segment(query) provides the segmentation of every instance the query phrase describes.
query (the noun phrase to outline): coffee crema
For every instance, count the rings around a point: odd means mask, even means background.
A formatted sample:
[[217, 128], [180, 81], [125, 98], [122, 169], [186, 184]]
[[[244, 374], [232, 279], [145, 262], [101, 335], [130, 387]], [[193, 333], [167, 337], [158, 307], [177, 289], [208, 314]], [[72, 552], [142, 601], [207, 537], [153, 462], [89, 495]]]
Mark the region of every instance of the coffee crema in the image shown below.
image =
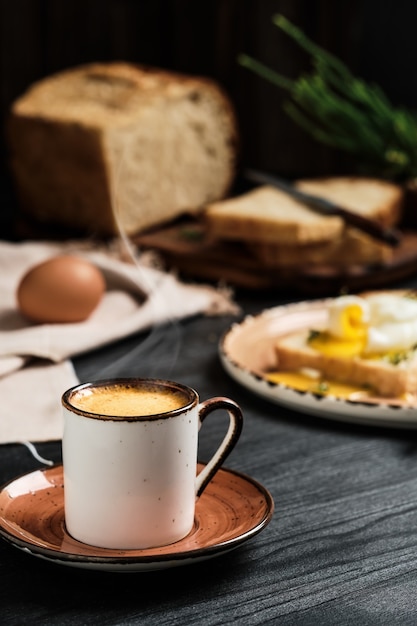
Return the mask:
[[178, 389], [154, 386], [140, 386], [136, 387], [127, 385], [89, 387], [74, 393], [69, 400], [74, 407], [87, 412], [99, 415], [124, 417], [133, 416], [148, 416], [166, 413], [179, 409], [189, 404], [190, 398], [183, 392]]

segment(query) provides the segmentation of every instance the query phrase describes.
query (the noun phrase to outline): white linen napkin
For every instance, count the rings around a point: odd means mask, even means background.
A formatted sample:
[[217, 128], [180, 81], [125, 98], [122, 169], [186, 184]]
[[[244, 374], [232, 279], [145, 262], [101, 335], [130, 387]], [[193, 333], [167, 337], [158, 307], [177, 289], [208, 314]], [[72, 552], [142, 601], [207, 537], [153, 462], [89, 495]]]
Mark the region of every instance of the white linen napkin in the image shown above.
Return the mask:
[[[88, 241], [52, 242], [31, 242], [13, 243], [0, 241], [0, 407], [0, 443], [27, 441], [35, 442], [60, 439], [62, 435], [62, 423], [60, 399], [64, 390], [78, 383], [70, 358], [94, 348], [105, 345], [134, 333], [167, 322], [202, 313], [209, 315], [238, 313], [238, 308], [229, 293], [211, 286], [184, 283], [174, 275], [152, 266], [147, 255], [136, 254], [122, 241], [115, 241], [110, 246], [98, 245]], [[87, 320], [77, 323], [55, 324], [36, 324], [30, 322], [19, 313], [16, 303], [16, 290], [20, 280], [27, 270], [46, 259], [63, 253], [76, 255], [88, 259], [100, 268], [106, 280], [106, 291], [99, 305]]]

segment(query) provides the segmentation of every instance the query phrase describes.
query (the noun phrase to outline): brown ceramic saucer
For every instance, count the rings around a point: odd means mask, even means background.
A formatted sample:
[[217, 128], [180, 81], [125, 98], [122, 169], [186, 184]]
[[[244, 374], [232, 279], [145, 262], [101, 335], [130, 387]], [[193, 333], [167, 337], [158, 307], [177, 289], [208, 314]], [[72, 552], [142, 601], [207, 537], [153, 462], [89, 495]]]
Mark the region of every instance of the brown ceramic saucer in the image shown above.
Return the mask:
[[35, 556], [68, 566], [111, 571], [145, 571], [162, 569], [189, 564], [220, 555], [235, 548], [261, 531], [269, 522], [273, 514], [274, 504], [271, 495], [262, 485], [245, 475], [231, 470], [220, 469], [197, 503], [193, 529], [184, 539], [164, 547], [140, 550], [113, 550], [93, 547], [75, 540], [66, 531], [64, 517], [64, 491], [62, 466], [58, 465], [51, 468], [34, 471], [12, 481], [3, 486], [0, 492], [0, 535], [14, 546]]

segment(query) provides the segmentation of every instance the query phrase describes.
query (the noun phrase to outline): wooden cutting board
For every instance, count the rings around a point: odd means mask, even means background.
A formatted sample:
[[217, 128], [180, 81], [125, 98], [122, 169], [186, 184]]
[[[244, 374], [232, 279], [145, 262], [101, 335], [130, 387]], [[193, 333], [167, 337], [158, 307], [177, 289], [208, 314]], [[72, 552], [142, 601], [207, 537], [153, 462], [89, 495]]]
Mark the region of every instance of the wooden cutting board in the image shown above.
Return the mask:
[[263, 267], [244, 245], [237, 242], [227, 243], [211, 239], [205, 231], [204, 226], [190, 218], [147, 233], [143, 233], [134, 237], [133, 242], [142, 250], [154, 250], [158, 252], [168, 268], [175, 269], [185, 277], [215, 281], [222, 281], [233, 286], [254, 289], [274, 288], [295, 291], [311, 295], [332, 295], [347, 291], [358, 291], [363, 289], [384, 287], [417, 274], [417, 231], [404, 231], [401, 243], [394, 251], [393, 257], [389, 262], [375, 266], [354, 266], [344, 269], [327, 266], [312, 266], [298, 269], [274, 270]]

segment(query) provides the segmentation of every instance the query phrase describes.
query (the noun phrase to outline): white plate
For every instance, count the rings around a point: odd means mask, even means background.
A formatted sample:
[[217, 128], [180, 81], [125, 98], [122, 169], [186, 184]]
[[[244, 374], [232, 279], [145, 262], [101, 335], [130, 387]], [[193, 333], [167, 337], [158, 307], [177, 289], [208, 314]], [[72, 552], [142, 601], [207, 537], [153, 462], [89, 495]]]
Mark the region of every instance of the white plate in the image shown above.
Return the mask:
[[417, 428], [417, 403], [413, 405], [402, 403], [397, 399], [381, 398], [362, 400], [348, 400], [296, 390], [283, 384], [273, 383], [266, 379], [265, 373], [275, 367], [274, 342], [278, 336], [304, 328], [317, 328], [325, 319], [326, 311], [330, 298], [311, 302], [304, 302], [272, 308], [254, 316], [247, 316], [242, 322], [233, 324], [220, 341], [219, 350], [220, 358], [225, 369], [240, 384], [266, 399], [294, 410], [329, 419], [389, 427]]
[[0, 535], [12, 545], [34, 556], [63, 565], [82, 568], [119, 572], [134, 572], [164, 569], [193, 563], [218, 556], [236, 548], [265, 528], [273, 516], [274, 504], [271, 495], [260, 483], [241, 473], [221, 468], [206, 488], [197, 502], [193, 528], [185, 538], [175, 543], [165, 546], [140, 550], [118, 550], [98, 548], [77, 541], [68, 534], [65, 527], [63, 471], [61, 464], [47, 469], [34, 471], [13, 480], [0, 489]]

